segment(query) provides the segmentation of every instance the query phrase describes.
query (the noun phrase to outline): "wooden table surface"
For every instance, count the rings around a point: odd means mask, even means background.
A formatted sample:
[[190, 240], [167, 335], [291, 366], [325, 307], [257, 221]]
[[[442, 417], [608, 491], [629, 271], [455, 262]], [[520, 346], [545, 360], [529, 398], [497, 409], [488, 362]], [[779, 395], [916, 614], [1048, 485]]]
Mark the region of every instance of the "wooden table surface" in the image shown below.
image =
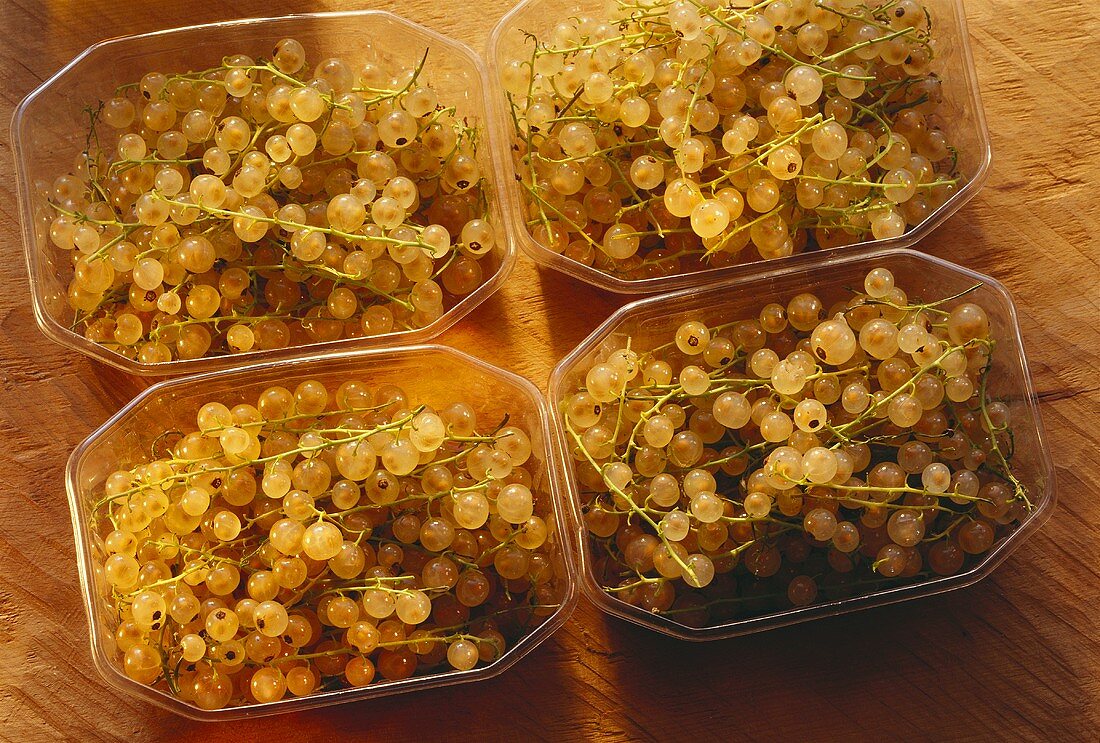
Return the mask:
[[[686, 645], [613, 620], [584, 602], [564, 628], [502, 677], [486, 682], [287, 716], [213, 726], [188, 721], [111, 691], [91, 666], [62, 474], [70, 450], [145, 384], [46, 342], [34, 325], [21, 252], [9, 140], [0, 134], [0, 386], [0, 740], [263, 740], [328, 740], [338, 735], [370, 740], [553, 739], [557, 740], [792, 739], [1097, 739], [1100, 722], [1100, 436], [1100, 289], [1100, 205], [1098, 5], [1084, 0], [966, 0], [970, 30], [995, 152], [992, 173], [984, 189], [922, 248], [1000, 278], [1016, 298], [1057, 475], [1060, 503], [1049, 523], [989, 578], [973, 587], [941, 596], [718, 643]], [[109, 36], [236, 17], [349, 7], [343, 2], [189, 0], [185, 3], [6, 0], [0, 3], [0, 121], [7, 122], [19, 99], [88, 45]], [[523, 256], [506, 287], [442, 339], [545, 385], [552, 365], [622, 302], [558, 274], [540, 272]], [[480, 48], [510, 0], [381, 2], [376, 3]]]

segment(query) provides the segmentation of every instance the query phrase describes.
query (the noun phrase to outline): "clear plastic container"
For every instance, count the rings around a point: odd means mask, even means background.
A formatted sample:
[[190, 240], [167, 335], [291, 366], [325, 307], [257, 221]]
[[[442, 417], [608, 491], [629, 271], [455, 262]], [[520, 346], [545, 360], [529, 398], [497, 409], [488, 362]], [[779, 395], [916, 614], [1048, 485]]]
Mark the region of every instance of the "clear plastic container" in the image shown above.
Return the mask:
[[[553, 436], [543, 395], [529, 381], [450, 348], [434, 345], [418, 345], [398, 348], [332, 352], [217, 371], [161, 382], [139, 395], [79, 445], [68, 460], [66, 478], [84, 606], [89, 619], [92, 660], [110, 686], [175, 712], [199, 720], [223, 720], [296, 711], [415, 690], [480, 680], [499, 675], [541, 643], [566, 621], [576, 604], [576, 525], [564, 502], [564, 473], [552, 445]], [[322, 380], [331, 390], [347, 379], [358, 379], [373, 387], [388, 384], [400, 385], [414, 401], [441, 407], [460, 400], [472, 406], [481, 420], [500, 421], [506, 414], [513, 425], [521, 425], [531, 436], [532, 454], [527, 467], [533, 476], [532, 490], [548, 494], [558, 528], [553, 539], [554, 578], [560, 594], [559, 606], [494, 662], [466, 671], [435, 672], [397, 681], [378, 681], [366, 687], [327, 691], [276, 702], [204, 711], [162, 690], [136, 683], [122, 672], [114, 635], [114, 623], [101, 598], [108, 588], [97, 562], [106, 528], [93, 522], [90, 507], [101, 492], [106, 477], [120, 465], [147, 459], [150, 445], [177, 421], [187, 420], [192, 427], [197, 408], [214, 399], [231, 406], [243, 401], [253, 403], [260, 391], [274, 384], [293, 386], [307, 379]]]
[[[964, 182], [954, 195], [919, 224], [897, 238], [866, 241], [823, 252], [849, 252], [877, 248], [913, 247], [938, 227], [975, 195], [986, 179], [991, 159], [990, 139], [976, 77], [962, 0], [924, 0], [934, 20], [937, 56], [932, 69], [942, 76], [943, 103], [941, 110], [949, 136], [959, 152], [958, 170]], [[499, 73], [509, 60], [530, 57], [532, 35], [545, 40], [559, 21], [581, 14], [600, 14], [605, 6], [598, 0], [525, 0], [504, 16], [493, 30], [488, 49], [493, 146], [501, 163], [512, 163], [511, 152], [515, 132]], [[765, 261], [760, 259], [732, 266], [652, 278], [630, 280], [617, 277], [553, 252], [535, 239], [527, 225], [527, 202], [520, 185], [512, 178], [505, 179], [506, 217], [513, 238], [534, 261], [606, 290], [626, 294], [663, 292], [717, 281], [754, 271]], [[822, 260], [821, 250], [777, 260], [799, 265]]]
[[483, 61], [468, 46], [385, 11], [348, 11], [236, 20], [116, 38], [91, 46], [24, 99], [14, 113], [11, 135], [16, 166], [23, 239], [35, 317], [41, 330], [54, 341], [133, 374], [162, 376], [203, 371], [239, 363], [302, 356], [319, 350], [423, 342], [440, 335], [501, 287], [515, 264], [515, 250], [504, 229], [500, 175], [487, 145], [478, 149], [497, 237], [493, 250], [481, 259], [485, 282], [426, 327], [365, 338], [349, 339], [234, 355], [146, 364], [125, 358], [69, 329], [73, 314], [65, 295], [72, 272], [69, 256], [48, 241], [49, 217], [43, 190], [59, 176], [70, 171], [74, 157], [84, 149], [88, 122], [85, 106], [111, 96], [118, 84], [135, 81], [150, 70], [177, 71], [205, 69], [219, 63], [226, 54], [243, 53], [268, 59], [276, 42], [291, 36], [304, 44], [312, 62], [321, 54], [340, 57], [353, 63], [362, 60], [365, 50], [376, 49], [397, 64], [414, 68], [428, 49], [423, 75], [444, 99], [472, 124], [485, 128], [487, 75]]
[[582, 535], [580, 578], [583, 593], [605, 612], [686, 641], [725, 638], [938, 593], [973, 584], [988, 574], [1048, 519], [1056, 503], [1053, 463], [1046, 447], [1036, 399], [1019, 330], [1015, 307], [1007, 290], [998, 281], [943, 260], [907, 249], [883, 248], [863, 254], [836, 252], [821, 256], [821, 264], [810, 269], [768, 262], [753, 275], [707, 287], [638, 300], [622, 307], [561, 361], [552, 374], [549, 392], [560, 452], [571, 474], [567, 487], [575, 517], [580, 518], [582, 502], [561, 413], [562, 400], [584, 383], [584, 376], [596, 354], [623, 347], [627, 337], [633, 338], [633, 349], [642, 350], [667, 341], [687, 318], [714, 324], [755, 316], [770, 301], [783, 302], [802, 292], [815, 292], [826, 305], [849, 294], [848, 287], [860, 286], [871, 267], [887, 267], [907, 294], [932, 299], [952, 296], [980, 283], [981, 287], [965, 296], [986, 310], [996, 345], [993, 370], [989, 377], [989, 396], [1006, 401], [1010, 409], [1015, 446], [1012, 469], [1027, 489], [1035, 508], [1020, 525], [963, 572], [947, 577], [935, 577], [861, 595], [695, 627], [638, 608], [614, 597], [602, 589], [594, 572], [594, 542]]

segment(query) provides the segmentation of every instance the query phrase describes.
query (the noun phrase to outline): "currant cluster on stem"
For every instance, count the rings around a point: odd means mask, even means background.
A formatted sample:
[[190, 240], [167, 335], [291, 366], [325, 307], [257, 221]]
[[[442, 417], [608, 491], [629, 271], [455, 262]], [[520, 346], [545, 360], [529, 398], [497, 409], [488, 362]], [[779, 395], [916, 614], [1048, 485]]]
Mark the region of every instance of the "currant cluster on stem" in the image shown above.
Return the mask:
[[115, 462], [91, 513], [104, 611], [113, 619], [118, 661], [129, 678], [164, 690], [204, 710], [255, 703], [454, 669], [463, 671], [492, 662], [552, 613], [561, 601], [560, 556], [553, 506], [533, 481], [540, 475], [529, 435], [518, 426], [480, 420], [473, 407], [458, 401], [437, 409], [410, 401], [403, 389], [347, 380], [333, 390], [314, 378], [289, 389], [278, 385], [263, 390], [253, 404], [208, 401], [182, 430], [165, 430], [141, 461]]
[[919, 0], [764, 0], [744, 9], [710, 0], [615, 0], [609, 13], [561, 20], [543, 39], [529, 34], [530, 56], [509, 61], [501, 71], [515, 129], [514, 160], [527, 200], [529, 227], [538, 243], [581, 263], [629, 279], [655, 277], [873, 239], [898, 237], [957, 192], [956, 155], [944, 131], [941, 81], [931, 69], [935, 49], [931, 18]]
[[77, 156], [73, 171], [42, 187], [49, 204], [44, 221], [51, 243], [67, 253], [73, 269], [67, 297], [75, 313], [73, 329], [125, 356], [152, 363], [390, 333], [428, 325], [484, 282], [483, 258], [495, 247], [477, 151], [477, 133], [423, 78], [424, 57], [416, 67], [402, 67], [378, 55], [358, 67], [333, 56], [311, 66], [299, 41], [281, 40], [265, 59], [235, 53], [213, 69], [183, 73], [151, 71], [92, 110], [86, 148]]
[[1008, 404], [991, 398], [985, 386], [995, 348], [986, 311], [962, 295], [931, 301], [909, 298], [887, 269], [868, 272], [863, 290], [835, 302], [808, 292], [763, 306], [755, 318], [687, 318], [666, 342], [647, 349], [615, 337], [581, 370], [575, 390], [560, 401], [583, 499], [598, 581], [620, 600], [700, 626], [829, 598], [870, 592], [899, 580], [956, 574], [988, 550], [1033, 508], [1026, 490], [1010, 469], [1013, 445]]

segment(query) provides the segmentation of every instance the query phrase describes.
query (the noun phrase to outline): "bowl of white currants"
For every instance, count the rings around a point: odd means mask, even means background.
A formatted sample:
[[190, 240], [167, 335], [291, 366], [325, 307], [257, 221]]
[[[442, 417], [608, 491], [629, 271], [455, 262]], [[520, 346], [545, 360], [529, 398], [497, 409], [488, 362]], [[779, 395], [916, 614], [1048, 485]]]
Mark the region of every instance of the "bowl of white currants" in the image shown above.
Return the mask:
[[496, 676], [524, 656], [562, 624], [574, 608], [577, 523], [560, 492], [564, 482], [543, 395], [528, 381], [446, 347], [424, 346], [335, 352], [211, 372], [159, 383], [141, 394], [76, 448], [68, 464], [67, 483], [94, 665], [118, 689], [194, 719], [218, 720], [291, 711]]
[[931, 232], [981, 188], [990, 163], [990, 144], [973, 67], [961, 0], [768, 0], [722, 4], [703, 0], [526, 0], [504, 18], [493, 32], [490, 55], [495, 147], [513, 162], [517, 177], [509, 186], [507, 216], [514, 238], [538, 262], [613, 292], [646, 293], [681, 288], [744, 273], [746, 264], [797, 255], [812, 263], [818, 250], [876, 245], [907, 248]]
[[499, 288], [514, 264], [514, 250], [504, 235], [496, 170], [485, 144], [485, 65], [468, 47], [388, 13], [365, 10], [234, 21], [119, 38], [95, 44], [28, 96], [15, 112], [13, 132], [24, 240], [37, 322], [49, 338], [135, 374], [165, 375], [218, 368], [242, 355], [254, 360], [290, 357], [326, 348], [423, 342], [441, 333]]
[[631, 303], [621, 309], [562, 361], [552, 376], [550, 398], [570, 477], [569, 491], [585, 527], [579, 576], [584, 592], [608, 613], [689, 641], [722, 638], [959, 588], [985, 577], [1046, 520], [1055, 504], [1054, 479], [1011, 298], [998, 282], [942, 260], [905, 249], [880, 249], [864, 255], [832, 253], [818, 270], [774, 266], [745, 278]]

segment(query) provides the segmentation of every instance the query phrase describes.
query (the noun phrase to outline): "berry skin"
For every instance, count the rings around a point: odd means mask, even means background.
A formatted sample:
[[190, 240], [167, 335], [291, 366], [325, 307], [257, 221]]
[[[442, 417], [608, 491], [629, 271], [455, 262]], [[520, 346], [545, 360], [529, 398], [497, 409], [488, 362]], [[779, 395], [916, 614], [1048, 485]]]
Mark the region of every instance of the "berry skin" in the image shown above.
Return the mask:
[[[166, 444], [143, 449], [153, 454], [118, 462], [95, 495], [94, 525], [99, 531], [95, 569], [108, 588], [97, 600], [116, 642], [118, 667], [134, 682], [149, 685], [204, 710], [268, 703], [325, 689], [367, 687], [379, 681], [472, 670], [490, 663], [540, 625], [562, 601], [566, 586], [558, 569], [559, 517], [536, 474], [546, 468], [545, 454], [519, 415], [507, 425], [495, 425], [475, 405], [440, 399], [438, 409], [414, 399], [401, 387], [327, 377], [259, 389], [252, 400], [214, 398], [196, 407], [191, 420], [163, 424], [171, 436], [148, 434]], [[614, 368], [637, 372], [634, 356], [617, 355]], [[164, 668], [180, 669], [180, 677], [166, 681]], [[213, 468], [193, 466], [197, 462], [220, 462]]]
[[[837, 289], [757, 298], [760, 309], [736, 316], [721, 307], [648, 316], [639, 336], [612, 335], [567, 374], [578, 383], [565, 389], [561, 407], [591, 547], [601, 556], [595, 578], [611, 598], [680, 623], [687, 608], [693, 627], [708, 628], [731, 621], [726, 606], [741, 605], [737, 617], [753, 617], [877, 591], [903, 581], [954, 575], [976, 564], [1030, 512], [1026, 486], [1014, 479], [1009, 432], [1013, 416], [1009, 404], [984, 395], [984, 376], [998, 369], [991, 345], [994, 332], [985, 309], [964, 297], [910, 301], [900, 278], [881, 265]], [[498, 499], [499, 516], [508, 517], [512, 507]], [[970, 353], [983, 364], [979, 370], [967, 361]]]
[[153, 71], [104, 104], [97, 117], [104, 151], [50, 185], [50, 240], [72, 266], [68, 296], [79, 333], [123, 356], [147, 364], [283, 348], [428, 327], [482, 285], [490, 273], [497, 229], [490, 221], [479, 159], [480, 132], [426, 83], [426, 70], [327, 57], [314, 66], [310, 57], [324, 52], [283, 38], [259, 60], [240, 54], [226, 56], [219, 68], [186, 74]]
[[867, 18], [778, 0], [752, 12], [730, 6], [670, 0], [628, 0], [611, 8], [558, 20], [552, 28], [530, 28], [533, 45], [503, 62], [499, 78], [514, 124], [512, 154], [532, 238], [544, 248], [618, 279], [637, 281], [786, 256], [812, 248], [897, 238], [919, 224], [959, 190], [958, 157], [942, 128], [943, 79], [953, 73], [930, 64], [940, 25], [921, 0], [867, 10]]

